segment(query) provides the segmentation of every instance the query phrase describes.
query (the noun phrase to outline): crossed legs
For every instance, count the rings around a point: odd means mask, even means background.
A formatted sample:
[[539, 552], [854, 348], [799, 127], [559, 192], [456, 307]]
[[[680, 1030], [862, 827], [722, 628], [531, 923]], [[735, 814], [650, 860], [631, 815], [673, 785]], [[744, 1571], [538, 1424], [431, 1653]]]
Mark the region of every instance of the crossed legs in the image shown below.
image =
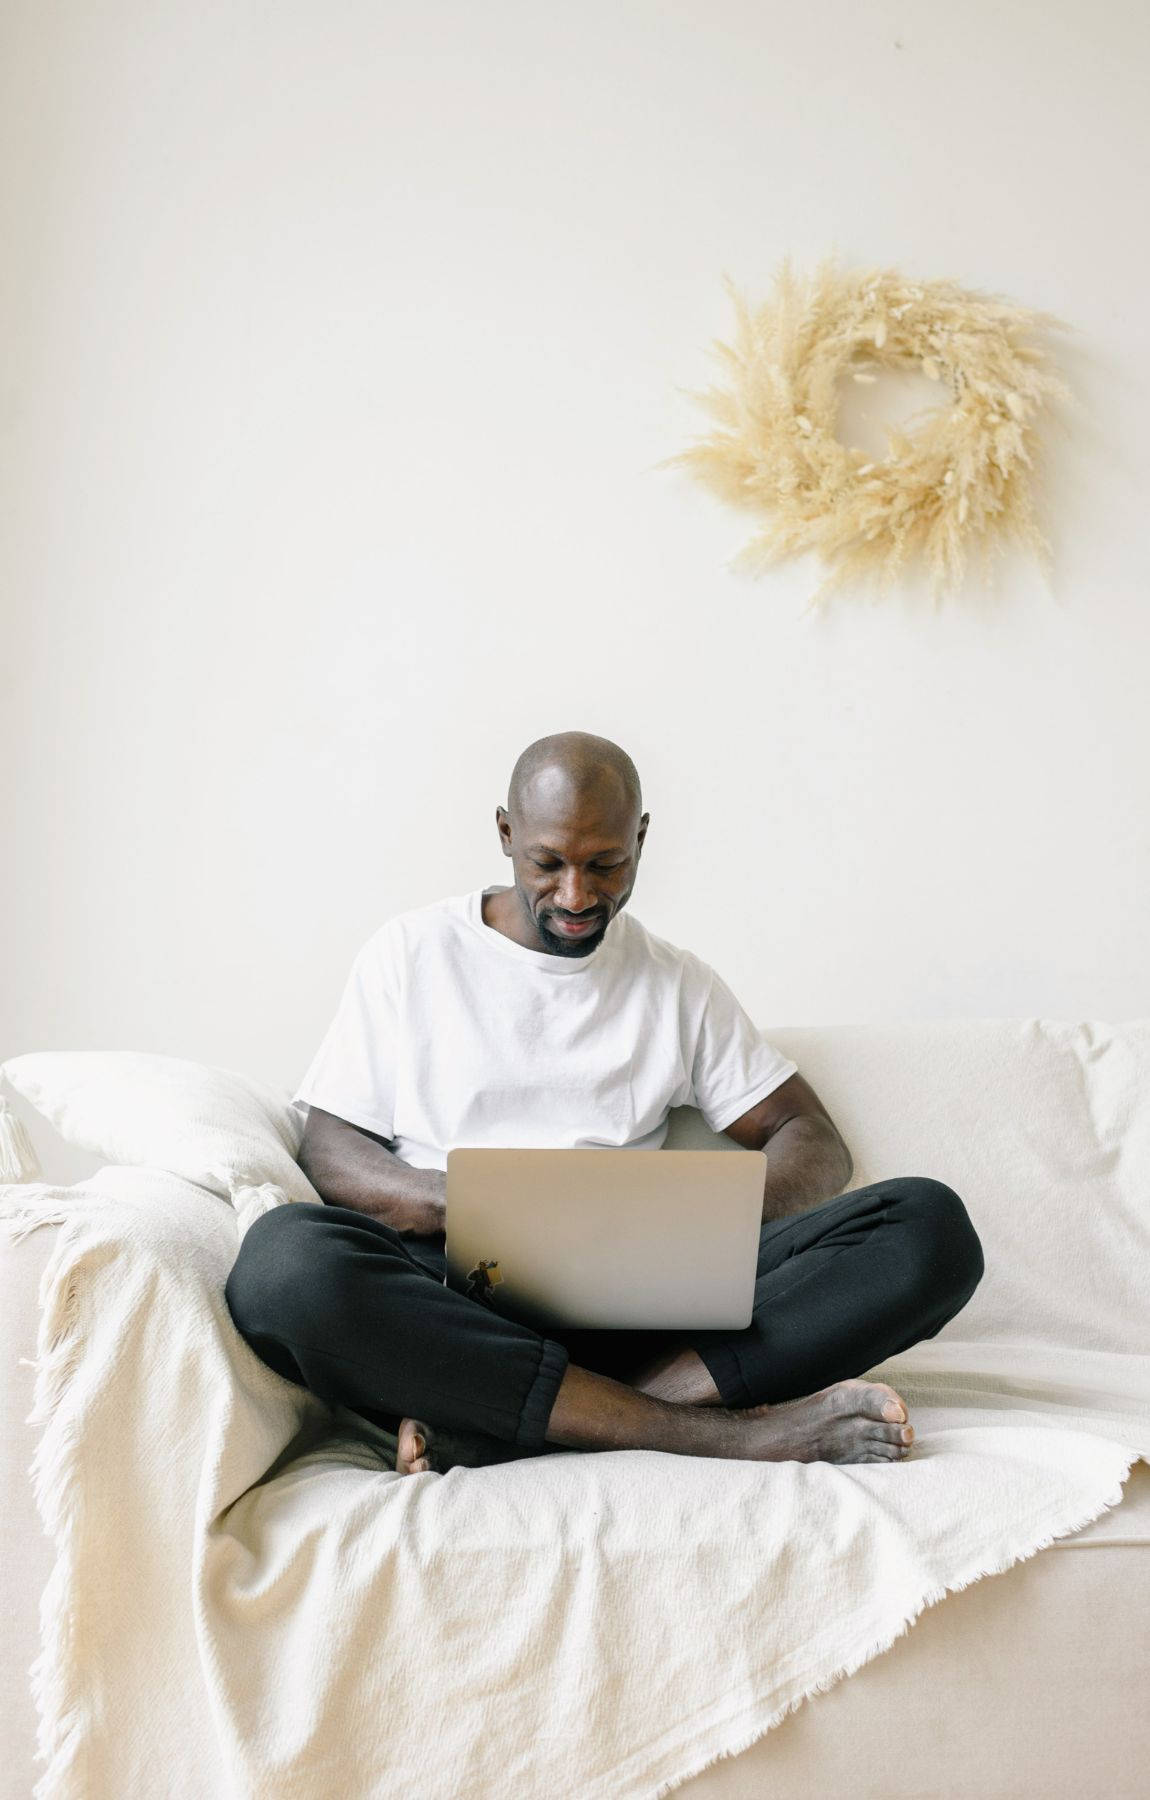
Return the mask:
[[349, 1208], [299, 1204], [273, 1210], [249, 1229], [225, 1289], [231, 1317], [258, 1355], [284, 1376], [400, 1430], [399, 1467], [410, 1470], [500, 1460], [567, 1449], [642, 1447], [760, 1459], [890, 1460], [907, 1452], [906, 1407], [887, 1385], [860, 1381], [857, 1374], [938, 1330], [965, 1305], [983, 1273], [982, 1251], [961, 1199], [940, 1182], [908, 1176], [857, 1190], [762, 1228], [753, 1322], [745, 1331], [693, 1333], [688, 1342], [669, 1333], [565, 1332], [543, 1337], [442, 1286], [442, 1250], [435, 1240], [412, 1240]]

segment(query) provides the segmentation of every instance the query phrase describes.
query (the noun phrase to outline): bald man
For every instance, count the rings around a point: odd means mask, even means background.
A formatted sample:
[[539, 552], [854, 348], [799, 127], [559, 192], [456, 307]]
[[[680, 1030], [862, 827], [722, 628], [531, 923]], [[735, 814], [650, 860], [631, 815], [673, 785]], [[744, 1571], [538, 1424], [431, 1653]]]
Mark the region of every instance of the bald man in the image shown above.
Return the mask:
[[[324, 1202], [277, 1207], [249, 1227], [225, 1289], [233, 1321], [260, 1357], [283, 1376], [396, 1432], [398, 1472], [422, 1473], [560, 1451], [641, 1448], [721, 1458], [847, 1462], [897, 1461], [909, 1454], [914, 1434], [901, 1396], [860, 1374], [938, 1330], [964, 1306], [984, 1273], [980, 1243], [959, 1195], [933, 1178], [901, 1176], [847, 1192], [853, 1160], [829, 1114], [795, 1065], [766, 1040], [714, 969], [626, 914], [649, 823], [634, 762], [617, 744], [583, 731], [540, 738], [520, 755], [495, 822], [514, 885], [484, 888], [399, 915], [381, 926], [356, 957], [335, 1017], [295, 1097], [308, 1108], [299, 1162]], [[752, 1324], [739, 1332], [534, 1331], [444, 1284], [446, 1154], [453, 1145], [659, 1148], [671, 1107], [695, 1104], [710, 1126], [749, 1150], [770, 1147]]]

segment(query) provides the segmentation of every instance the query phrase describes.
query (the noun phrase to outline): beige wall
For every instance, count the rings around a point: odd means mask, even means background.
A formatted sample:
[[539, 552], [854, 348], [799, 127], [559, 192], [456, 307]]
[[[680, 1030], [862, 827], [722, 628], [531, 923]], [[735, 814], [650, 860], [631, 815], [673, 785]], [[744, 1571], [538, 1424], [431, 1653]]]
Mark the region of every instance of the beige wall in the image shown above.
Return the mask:
[[[632, 908], [650, 926], [713, 961], [764, 1025], [979, 1015], [1122, 1019], [1150, 1012], [1144, 905], [1150, 887], [1147, 550], [1146, 10], [1138, 3], [685, 3], [204, 4], [8, 1], [3, 10], [0, 428], [5, 504], [0, 1056], [38, 1048], [141, 1048], [221, 1063], [291, 1086], [312, 1054], [356, 947], [389, 913], [506, 877], [492, 818], [517, 750], [540, 733], [579, 726], [618, 738], [638, 760], [653, 821]], [[754, 583], [727, 570], [748, 526], [657, 463], [704, 425], [683, 391], [711, 379], [706, 345], [730, 326], [721, 273], [760, 296], [785, 251], [806, 265], [836, 247], [845, 260], [956, 278], [1059, 313], [1077, 328], [1061, 355], [1087, 415], [1048, 454], [1055, 596], [1026, 560], [1007, 561], [995, 601], [976, 588], [933, 614], [922, 590], [800, 617], [818, 570], [805, 563]]]

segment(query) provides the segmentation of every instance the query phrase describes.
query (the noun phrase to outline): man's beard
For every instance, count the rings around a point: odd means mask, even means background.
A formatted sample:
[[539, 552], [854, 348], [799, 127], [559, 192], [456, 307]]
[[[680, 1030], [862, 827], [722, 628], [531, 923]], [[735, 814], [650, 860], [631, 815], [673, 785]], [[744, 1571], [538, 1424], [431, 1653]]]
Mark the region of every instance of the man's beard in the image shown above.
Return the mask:
[[546, 949], [551, 953], [571, 957], [582, 957], [588, 954], [601, 943], [607, 925], [601, 922], [587, 935], [572, 938], [563, 933], [550, 930], [543, 918], [537, 918], [535, 924]]

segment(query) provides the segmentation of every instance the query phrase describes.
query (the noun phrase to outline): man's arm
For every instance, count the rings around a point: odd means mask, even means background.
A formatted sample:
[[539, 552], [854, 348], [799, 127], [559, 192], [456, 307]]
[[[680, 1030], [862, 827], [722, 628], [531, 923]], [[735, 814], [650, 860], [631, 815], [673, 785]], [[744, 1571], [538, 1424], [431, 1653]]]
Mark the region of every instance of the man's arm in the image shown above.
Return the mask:
[[445, 1230], [446, 1178], [444, 1171], [414, 1168], [391, 1152], [385, 1139], [313, 1106], [309, 1110], [298, 1158], [301, 1169], [325, 1202], [356, 1209], [402, 1233], [433, 1234]]
[[726, 1127], [726, 1133], [746, 1149], [763, 1149], [770, 1144], [762, 1219], [766, 1221], [802, 1212], [846, 1190], [853, 1173], [851, 1154], [829, 1115], [812, 1088], [796, 1073], [748, 1112]]

